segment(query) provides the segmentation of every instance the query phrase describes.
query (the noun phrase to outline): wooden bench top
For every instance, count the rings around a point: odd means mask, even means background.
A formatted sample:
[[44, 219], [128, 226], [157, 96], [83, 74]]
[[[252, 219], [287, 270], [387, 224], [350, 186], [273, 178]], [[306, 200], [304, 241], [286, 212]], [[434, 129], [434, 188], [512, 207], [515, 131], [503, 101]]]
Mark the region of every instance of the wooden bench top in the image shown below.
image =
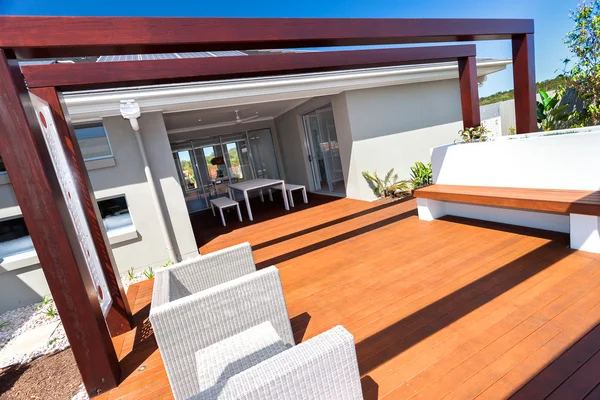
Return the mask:
[[600, 216], [600, 191], [516, 188], [471, 186], [441, 185], [437, 184], [415, 190], [414, 196], [418, 198], [492, 206], [560, 213], [571, 213]]

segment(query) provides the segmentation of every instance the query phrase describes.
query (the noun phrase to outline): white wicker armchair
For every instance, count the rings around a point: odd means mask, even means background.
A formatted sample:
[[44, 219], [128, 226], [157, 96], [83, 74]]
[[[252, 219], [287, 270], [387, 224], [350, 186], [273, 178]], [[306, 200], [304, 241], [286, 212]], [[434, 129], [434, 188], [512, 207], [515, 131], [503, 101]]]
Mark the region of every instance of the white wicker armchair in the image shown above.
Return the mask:
[[357, 400], [363, 399], [353, 336], [340, 325], [303, 343], [291, 348], [280, 339], [276, 331], [268, 321], [197, 352], [196, 357], [200, 392], [190, 399], [197, 400]]
[[150, 316], [150, 320], [175, 398], [184, 399], [199, 393], [195, 356], [197, 351], [267, 321], [271, 323], [284, 343], [293, 345], [293, 336], [278, 270], [274, 267], [269, 267], [257, 272], [249, 243], [239, 245], [190, 260], [156, 272]]

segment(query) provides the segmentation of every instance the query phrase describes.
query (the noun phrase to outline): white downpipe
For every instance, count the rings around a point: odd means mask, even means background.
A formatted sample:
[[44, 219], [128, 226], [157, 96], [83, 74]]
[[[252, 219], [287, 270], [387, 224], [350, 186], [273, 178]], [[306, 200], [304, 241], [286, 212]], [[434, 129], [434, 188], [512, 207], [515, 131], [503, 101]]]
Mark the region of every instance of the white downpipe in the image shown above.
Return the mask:
[[121, 113], [124, 119], [128, 119], [134, 132], [135, 137], [138, 145], [144, 166], [145, 175], [150, 188], [152, 200], [154, 204], [157, 214], [161, 231], [165, 241], [165, 245], [169, 258], [173, 263], [178, 261], [170, 235], [168, 231], [164, 213], [160, 203], [155, 181], [150, 167], [148, 161], [140, 131], [138, 119], [141, 115], [139, 105], [133, 100], [121, 100]]

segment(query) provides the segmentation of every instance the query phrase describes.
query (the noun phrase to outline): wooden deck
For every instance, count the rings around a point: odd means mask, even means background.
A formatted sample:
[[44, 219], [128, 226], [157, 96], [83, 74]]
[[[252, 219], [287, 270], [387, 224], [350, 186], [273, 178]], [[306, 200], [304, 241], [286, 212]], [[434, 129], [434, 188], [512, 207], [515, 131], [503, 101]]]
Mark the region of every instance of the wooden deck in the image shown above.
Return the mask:
[[[409, 399], [505, 399], [567, 399], [600, 399], [600, 256], [569, 250], [567, 235], [448, 217], [428, 223], [417, 219], [414, 200], [381, 205], [343, 199], [324, 199], [313, 195], [308, 206], [300, 205], [292, 212], [256, 210], [256, 223], [228, 223], [228, 228], [220, 228], [212, 215], [195, 215], [194, 226], [202, 225], [203, 254], [244, 241], [251, 242], [258, 266], [276, 265], [280, 269], [288, 308], [297, 341], [304, 341], [338, 324], [345, 326], [355, 337], [365, 399]], [[129, 293], [139, 328], [114, 340], [125, 370], [125, 378], [120, 387], [100, 397], [107, 399], [154, 399], [171, 398], [168, 382], [146, 318], [151, 296], [151, 281], [132, 286]]]

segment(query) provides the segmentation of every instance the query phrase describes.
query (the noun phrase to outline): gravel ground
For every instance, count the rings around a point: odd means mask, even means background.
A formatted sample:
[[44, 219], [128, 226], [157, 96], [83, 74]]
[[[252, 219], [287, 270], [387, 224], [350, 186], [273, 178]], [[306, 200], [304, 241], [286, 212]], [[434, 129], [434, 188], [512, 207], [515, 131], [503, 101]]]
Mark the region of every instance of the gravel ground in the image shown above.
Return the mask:
[[[38, 327], [54, 322], [61, 321], [52, 298], [48, 297], [42, 302], [17, 309], [0, 314], [0, 356], [9, 342], [23, 333]], [[25, 364], [41, 356], [52, 354], [70, 347], [62, 324], [60, 323], [47, 342], [29, 354], [22, 354], [12, 358], [6, 362], [0, 364], [0, 369], [13, 365]], [[135, 275], [132, 281], [126, 277], [122, 279], [125, 290], [126, 292], [131, 284], [145, 280], [147, 278], [142, 272]]]

